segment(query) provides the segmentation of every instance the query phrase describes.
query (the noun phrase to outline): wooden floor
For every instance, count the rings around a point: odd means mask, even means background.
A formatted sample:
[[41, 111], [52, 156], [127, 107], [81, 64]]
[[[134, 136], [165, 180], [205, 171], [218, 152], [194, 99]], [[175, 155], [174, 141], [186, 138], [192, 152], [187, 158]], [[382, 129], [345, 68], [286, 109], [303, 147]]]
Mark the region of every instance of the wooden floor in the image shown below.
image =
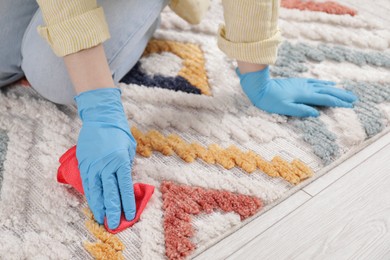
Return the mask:
[[270, 210], [195, 258], [196, 260], [205, 259], [278, 259], [368, 259], [372, 260], [383, 259], [390, 260], [390, 134], [388, 134], [328, 173], [307, 186]]

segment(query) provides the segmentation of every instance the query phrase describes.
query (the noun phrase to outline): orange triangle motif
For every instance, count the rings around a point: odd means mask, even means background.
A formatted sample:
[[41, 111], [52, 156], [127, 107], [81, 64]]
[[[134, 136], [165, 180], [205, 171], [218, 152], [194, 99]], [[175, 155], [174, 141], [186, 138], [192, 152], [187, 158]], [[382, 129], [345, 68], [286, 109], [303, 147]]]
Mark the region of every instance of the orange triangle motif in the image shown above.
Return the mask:
[[218, 209], [224, 212], [234, 212], [240, 215], [241, 221], [253, 215], [263, 207], [263, 202], [259, 198], [230, 192], [221, 190], [206, 189], [198, 187], [193, 187], [185, 185], [181, 185], [167, 181], [161, 183], [160, 188], [163, 200], [164, 220], [165, 242], [166, 254], [169, 259], [183, 259], [191, 254], [195, 250], [196, 246], [191, 240], [195, 232], [191, 224], [191, 215], [197, 215], [201, 213], [211, 213], [213, 210]]

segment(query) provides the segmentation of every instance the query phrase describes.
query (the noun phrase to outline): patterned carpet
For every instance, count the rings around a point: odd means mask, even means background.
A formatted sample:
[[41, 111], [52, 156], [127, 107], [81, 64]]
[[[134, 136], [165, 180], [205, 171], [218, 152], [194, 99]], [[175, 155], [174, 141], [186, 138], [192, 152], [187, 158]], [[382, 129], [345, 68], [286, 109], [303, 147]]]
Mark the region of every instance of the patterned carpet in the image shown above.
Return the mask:
[[162, 13], [162, 23], [138, 64], [123, 78], [121, 84], [124, 106], [138, 144], [133, 176], [134, 181], [153, 185], [157, 188], [139, 223], [115, 236], [109, 234], [92, 220], [85, 201], [73, 188], [58, 184], [56, 178], [59, 156], [76, 143], [80, 122], [74, 108], [54, 105], [38, 97], [32, 91], [17, 84], [0, 92], [0, 255], [3, 259], [88, 259], [93, 257], [111, 259], [178, 259], [194, 257], [243, 225], [303, 187], [389, 131], [390, 109], [390, 32], [377, 21], [362, 15], [356, 9], [334, 3], [291, 0], [284, 0], [280, 15], [280, 24], [285, 40], [279, 49], [278, 60], [271, 70], [274, 76], [289, 77], [311, 77], [337, 81], [338, 87], [352, 90], [360, 99], [354, 109], [330, 109], [320, 108], [321, 114], [319, 118], [299, 119], [267, 114], [253, 107], [244, 95], [234, 72], [234, 64], [216, 46], [216, 31], [223, 18], [220, 1], [214, 0], [204, 21], [199, 25], [191, 27], [167, 9]]

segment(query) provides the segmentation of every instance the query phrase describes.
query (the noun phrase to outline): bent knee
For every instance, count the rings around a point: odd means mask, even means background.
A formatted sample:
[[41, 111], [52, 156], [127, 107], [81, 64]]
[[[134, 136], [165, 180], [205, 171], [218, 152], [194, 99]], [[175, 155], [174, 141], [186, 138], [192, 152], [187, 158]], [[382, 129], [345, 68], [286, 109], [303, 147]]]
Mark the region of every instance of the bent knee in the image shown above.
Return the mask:
[[49, 57], [44, 59], [40, 59], [38, 63], [34, 53], [36, 51], [27, 49], [22, 63], [22, 68], [27, 79], [34, 90], [38, 92], [41, 96], [50, 101], [59, 104], [67, 105], [74, 104], [74, 100], [73, 99], [76, 94], [65, 67], [62, 67], [58, 60], [53, 59]]
[[36, 76], [33, 78], [26, 76], [32, 88], [44, 98], [54, 103], [64, 105], [71, 105], [75, 104], [74, 98], [75, 94], [73, 91], [67, 91], [68, 87], [63, 86], [64, 84], [53, 83], [49, 81], [44, 79], [40, 79]]

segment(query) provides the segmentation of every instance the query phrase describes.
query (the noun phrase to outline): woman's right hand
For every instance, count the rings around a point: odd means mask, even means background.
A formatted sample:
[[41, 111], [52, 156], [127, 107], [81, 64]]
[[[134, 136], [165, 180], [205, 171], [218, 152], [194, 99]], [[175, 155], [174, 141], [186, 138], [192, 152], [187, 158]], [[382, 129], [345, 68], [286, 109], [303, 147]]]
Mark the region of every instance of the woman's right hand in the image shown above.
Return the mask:
[[131, 133], [129, 127], [123, 108], [121, 101], [121, 91], [117, 88], [103, 88], [80, 93], [75, 99], [78, 107], [79, 115], [83, 123], [78, 139], [76, 153], [83, 186], [87, 201], [92, 211], [97, 222], [103, 225], [106, 216], [109, 229], [115, 229], [119, 226], [122, 209], [125, 217], [129, 221], [134, 219], [136, 211], [134, 193], [131, 173], [131, 169], [136, 150], [136, 142]]

